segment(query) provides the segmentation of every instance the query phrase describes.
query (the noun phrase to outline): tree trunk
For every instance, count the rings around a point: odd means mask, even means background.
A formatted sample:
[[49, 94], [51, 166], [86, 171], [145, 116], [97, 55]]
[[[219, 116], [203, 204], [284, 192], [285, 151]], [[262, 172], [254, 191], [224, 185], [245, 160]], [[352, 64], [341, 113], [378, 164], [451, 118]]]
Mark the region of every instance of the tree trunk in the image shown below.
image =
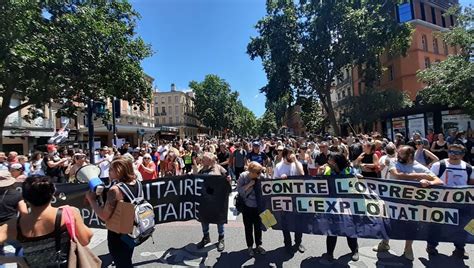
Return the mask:
[[4, 136], [3, 135], [3, 131], [5, 126], [5, 122], [8, 115], [4, 116], [2, 112], [2, 115], [0, 117], [0, 151], [3, 151], [3, 140]]

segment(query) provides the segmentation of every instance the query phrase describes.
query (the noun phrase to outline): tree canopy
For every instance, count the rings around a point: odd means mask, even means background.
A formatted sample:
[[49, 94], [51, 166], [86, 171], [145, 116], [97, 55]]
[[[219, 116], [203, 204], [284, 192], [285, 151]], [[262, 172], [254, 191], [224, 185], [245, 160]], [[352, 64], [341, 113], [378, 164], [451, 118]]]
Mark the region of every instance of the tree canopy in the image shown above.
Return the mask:
[[341, 72], [344, 68], [362, 64], [366, 66], [364, 74], [365, 82], [369, 85], [378, 79], [381, 73], [379, 58], [383, 52], [388, 50], [392, 55], [399, 53], [405, 53], [408, 48], [411, 35], [411, 28], [406, 24], [399, 24], [394, 13], [398, 0], [380, 1], [376, 0], [346, 1], [333, 1], [303, 0], [297, 4], [290, 0], [267, 0], [267, 15], [257, 23], [256, 27], [259, 35], [251, 40], [248, 46], [247, 51], [251, 58], [260, 57], [269, 82], [262, 90], [271, 99], [289, 95], [288, 102], [294, 101], [294, 95], [300, 95], [308, 99], [320, 101], [334, 130], [339, 132], [330, 96], [331, 84], [335, 78], [341, 76]]
[[[96, 2], [84, 1], [1, 1], [0, 6], [0, 30], [0, 93], [3, 99], [0, 105], [0, 133], [3, 129], [5, 120], [8, 115], [30, 106], [39, 107], [52, 102], [64, 105], [62, 112], [72, 115], [89, 99], [100, 100], [115, 96], [128, 101], [144, 110], [147, 101], [151, 100], [152, 89], [146, 78], [140, 63], [145, 58], [152, 54], [151, 48], [135, 33], [136, 21], [140, 16], [127, 1], [100, 1]], [[20, 98], [21, 104], [15, 107], [10, 104], [13, 98]]]
[[446, 32], [440, 32], [439, 34], [448, 45], [460, 48], [460, 53], [456, 55], [449, 55], [447, 59], [439, 63], [433, 64], [430, 68], [423, 70], [418, 73], [419, 78], [426, 86], [419, 94], [424, 102], [445, 105], [455, 108], [461, 108], [469, 114], [474, 117], [474, 52], [473, 48], [474, 44], [474, 12], [471, 6], [461, 10], [459, 6], [450, 10], [445, 14], [457, 16], [457, 25]]
[[211, 74], [206, 76], [202, 82], [191, 81], [188, 86], [195, 92], [195, 102], [196, 112], [203, 124], [215, 131], [233, 131], [242, 135], [250, 135], [256, 133], [256, 117], [248, 108], [243, 105], [239, 98], [238, 92], [232, 90], [229, 84], [223, 79], [216, 75]]

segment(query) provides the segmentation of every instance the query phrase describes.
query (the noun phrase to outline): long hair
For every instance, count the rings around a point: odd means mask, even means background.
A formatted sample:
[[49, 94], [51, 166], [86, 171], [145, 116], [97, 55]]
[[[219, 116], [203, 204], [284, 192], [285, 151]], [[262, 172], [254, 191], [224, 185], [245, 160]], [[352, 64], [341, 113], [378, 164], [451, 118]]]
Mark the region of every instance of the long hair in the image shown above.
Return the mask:
[[112, 161], [109, 168], [115, 170], [119, 180], [126, 183], [130, 182], [136, 179], [136, 177], [134, 171], [133, 165], [128, 159], [121, 157]]

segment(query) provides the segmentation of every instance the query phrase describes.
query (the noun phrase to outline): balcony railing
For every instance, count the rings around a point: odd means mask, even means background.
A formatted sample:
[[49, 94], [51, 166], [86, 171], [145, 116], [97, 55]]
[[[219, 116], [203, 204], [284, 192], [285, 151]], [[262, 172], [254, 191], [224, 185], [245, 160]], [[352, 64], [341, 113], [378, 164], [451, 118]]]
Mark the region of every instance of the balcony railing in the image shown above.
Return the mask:
[[14, 128], [35, 129], [53, 129], [54, 127], [53, 121], [49, 119], [37, 118], [36, 119], [29, 122], [25, 120], [22, 118], [8, 118], [5, 122], [5, 128]]

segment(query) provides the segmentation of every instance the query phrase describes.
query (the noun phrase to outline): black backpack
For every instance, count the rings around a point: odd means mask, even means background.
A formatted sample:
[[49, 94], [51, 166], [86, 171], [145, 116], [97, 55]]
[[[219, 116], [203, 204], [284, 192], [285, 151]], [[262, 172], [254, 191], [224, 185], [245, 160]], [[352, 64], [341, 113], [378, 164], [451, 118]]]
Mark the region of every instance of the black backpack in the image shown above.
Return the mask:
[[[467, 173], [467, 178], [468, 182], [469, 182], [472, 172], [472, 166], [468, 163], [466, 163], [466, 169], [452, 168], [449, 169], [456, 170], [465, 170]], [[438, 161], [440, 162], [440, 166], [438, 174], [438, 177], [441, 177], [443, 173], [444, 173], [447, 167], [446, 165], [446, 161], [445, 159]]]

